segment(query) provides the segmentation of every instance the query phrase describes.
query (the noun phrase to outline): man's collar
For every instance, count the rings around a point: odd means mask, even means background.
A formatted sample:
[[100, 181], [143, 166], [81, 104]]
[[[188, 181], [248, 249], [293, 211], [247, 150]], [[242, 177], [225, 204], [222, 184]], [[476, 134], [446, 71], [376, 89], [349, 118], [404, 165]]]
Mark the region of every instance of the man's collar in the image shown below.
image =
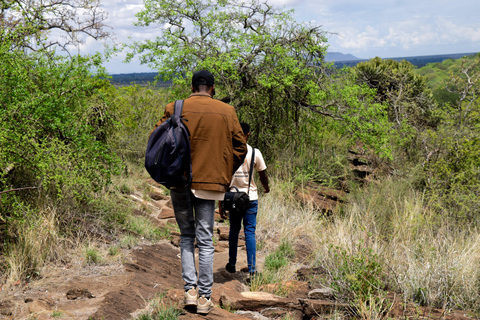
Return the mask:
[[205, 92], [198, 92], [190, 94], [189, 98], [190, 97], [197, 96], [204, 96], [209, 97], [211, 98], [210, 94], [209, 94]]

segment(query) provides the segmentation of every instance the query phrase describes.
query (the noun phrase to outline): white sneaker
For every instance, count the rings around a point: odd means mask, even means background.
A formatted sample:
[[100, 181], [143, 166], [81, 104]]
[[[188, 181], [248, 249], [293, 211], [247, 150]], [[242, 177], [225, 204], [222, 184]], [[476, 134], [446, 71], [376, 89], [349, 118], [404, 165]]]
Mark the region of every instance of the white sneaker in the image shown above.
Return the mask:
[[200, 314], [208, 314], [210, 311], [214, 306], [210, 298], [207, 299], [206, 297], [202, 295], [198, 300], [197, 303], [197, 313]]
[[185, 292], [184, 299], [184, 305], [187, 306], [195, 306], [197, 305], [198, 293], [195, 287], [192, 287], [192, 288]]

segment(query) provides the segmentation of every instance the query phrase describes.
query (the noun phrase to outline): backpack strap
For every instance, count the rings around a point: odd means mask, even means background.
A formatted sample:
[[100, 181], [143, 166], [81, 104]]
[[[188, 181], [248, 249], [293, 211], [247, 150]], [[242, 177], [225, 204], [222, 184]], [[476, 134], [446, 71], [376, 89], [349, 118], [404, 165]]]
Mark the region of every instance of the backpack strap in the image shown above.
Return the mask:
[[[183, 183], [185, 188], [185, 193], [189, 212], [193, 212], [192, 209], [191, 196], [192, 194], [190, 186], [191, 186], [192, 173], [191, 158], [190, 149], [188, 152], [188, 167], [186, 167], [188, 177], [182, 176]], [[172, 122], [175, 126], [177, 123], [175, 120], [176, 116], [181, 122], [181, 116], [183, 109], [184, 100], [176, 100], [174, 104], [174, 114], [170, 117], [173, 117]], [[194, 221], [193, 215], [189, 216], [189, 221]]]
[[255, 156], [255, 149], [256, 148], [252, 147], [252, 156], [250, 165], [249, 174], [248, 193], [247, 191], [248, 196], [249, 195], [249, 191], [252, 177], [253, 173], [254, 162]]
[[176, 126], [176, 122], [175, 119], [177, 116], [180, 120], [181, 119], [181, 115], [183, 110], [183, 105], [184, 101], [182, 100], [176, 100], [174, 104], [174, 111], [173, 115], [171, 115], [173, 122], [172, 120], [172, 125]]

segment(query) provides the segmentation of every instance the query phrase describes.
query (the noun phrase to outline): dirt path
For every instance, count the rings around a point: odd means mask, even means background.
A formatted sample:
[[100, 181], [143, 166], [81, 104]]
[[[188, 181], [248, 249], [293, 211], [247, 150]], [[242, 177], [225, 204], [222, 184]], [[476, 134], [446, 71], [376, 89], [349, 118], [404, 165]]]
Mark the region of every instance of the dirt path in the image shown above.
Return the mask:
[[[90, 265], [76, 266], [66, 265], [49, 270], [48, 275], [44, 279], [27, 284], [15, 286], [9, 291], [0, 291], [0, 319], [53, 319], [61, 315], [61, 319], [100, 319], [109, 320], [130, 319], [132, 314], [137, 310], [145, 308], [150, 299], [171, 289], [182, 289], [180, 249], [171, 243], [178, 243], [178, 236], [171, 241], [165, 240], [157, 244], [147, 244], [136, 247], [128, 251], [131, 261], [118, 265]], [[242, 280], [243, 275], [237, 271], [235, 277], [223, 270], [228, 258], [228, 241], [217, 241], [214, 259], [214, 287], [236, 278]], [[153, 193], [147, 205], [150, 209], [148, 216], [157, 224], [164, 225], [166, 220], [171, 219], [165, 212], [170, 210], [169, 198], [161, 194], [158, 188], [157, 193]], [[239, 249], [238, 266], [246, 265], [246, 251]], [[138, 195], [131, 196], [139, 202], [139, 206], [146, 205], [144, 200]], [[223, 226], [217, 222], [216, 227]]]

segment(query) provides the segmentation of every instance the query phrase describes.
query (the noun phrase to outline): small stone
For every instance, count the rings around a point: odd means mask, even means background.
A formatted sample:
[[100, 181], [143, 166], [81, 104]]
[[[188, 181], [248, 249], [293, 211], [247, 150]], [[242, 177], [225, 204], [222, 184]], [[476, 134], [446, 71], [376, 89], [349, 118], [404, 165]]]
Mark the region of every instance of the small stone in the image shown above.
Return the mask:
[[70, 289], [66, 294], [67, 299], [70, 300], [74, 300], [78, 298], [84, 297], [88, 298], [92, 298], [96, 297], [88, 290], [83, 288], [77, 289]]
[[333, 289], [329, 288], [316, 288], [318, 289], [311, 290], [308, 294], [308, 298], [312, 299], [323, 300], [333, 300], [334, 298], [334, 293]]

